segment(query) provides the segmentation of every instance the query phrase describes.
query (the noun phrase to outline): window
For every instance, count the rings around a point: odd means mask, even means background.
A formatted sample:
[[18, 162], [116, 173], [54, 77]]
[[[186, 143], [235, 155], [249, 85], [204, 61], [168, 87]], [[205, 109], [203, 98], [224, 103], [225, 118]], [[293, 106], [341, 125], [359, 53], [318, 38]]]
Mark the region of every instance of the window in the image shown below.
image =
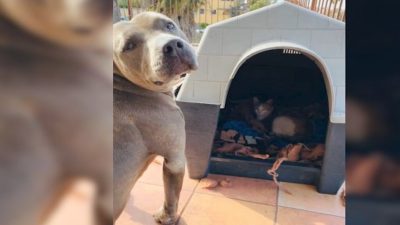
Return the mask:
[[215, 15], [217, 12], [217, 10], [211, 10], [211, 14]]
[[204, 9], [200, 9], [200, 14], [204, 14], [205, 12], [205, 10]]

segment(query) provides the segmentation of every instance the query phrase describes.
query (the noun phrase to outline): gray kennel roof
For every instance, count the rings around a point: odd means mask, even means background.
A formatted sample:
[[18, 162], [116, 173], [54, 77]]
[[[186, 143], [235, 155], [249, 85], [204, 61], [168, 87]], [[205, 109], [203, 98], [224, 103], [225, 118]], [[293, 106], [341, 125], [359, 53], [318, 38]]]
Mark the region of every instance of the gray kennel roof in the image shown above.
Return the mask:
[[178, 101], [214, 104], [224, 106], [230, 83], [239, 68], [246, 60], [260, 52], [277, 49], [293, 49], [301, 52], [316, 62], [323, 74], [328, 94], [330, 111], [330, 121], [336, 123], [345, 123], [345, 23], [284, 1], [208, 26], [198, 47], [198, 55], [200, 68], [188, 76], [184, 83], [178, 96]]

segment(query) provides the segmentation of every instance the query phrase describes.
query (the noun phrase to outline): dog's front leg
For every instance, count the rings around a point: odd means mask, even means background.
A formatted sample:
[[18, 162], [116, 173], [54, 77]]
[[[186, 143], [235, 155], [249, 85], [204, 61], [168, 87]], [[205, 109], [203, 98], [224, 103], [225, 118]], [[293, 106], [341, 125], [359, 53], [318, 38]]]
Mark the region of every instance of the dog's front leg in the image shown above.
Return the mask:
[[182, 187], [185, 170], [185, 160], [184, 156], [171, 160], [165, 157], [163, 168], [163, 177], [164, 183], [165, 199], [164, 204], [162, 208], [158, 213], [154, 215], [156, 221], [164, 225], [176, 224], [177, 217], [177, 213], [179, 198]]

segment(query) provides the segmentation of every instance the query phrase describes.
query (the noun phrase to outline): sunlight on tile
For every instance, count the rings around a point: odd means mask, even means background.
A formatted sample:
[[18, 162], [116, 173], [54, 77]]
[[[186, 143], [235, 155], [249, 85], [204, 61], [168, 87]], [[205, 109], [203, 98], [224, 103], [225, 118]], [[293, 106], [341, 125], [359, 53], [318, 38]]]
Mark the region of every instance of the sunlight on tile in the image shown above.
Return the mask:
[[316, 213], [303, 210], [294, 209], [283, 207], [278, 207], [277, 220], [276, 225], [345, 225], [345, 218], [329, 215]]
[[209, 174], [208, 177], [209, 178], [217, 180], [222, 180], [227, 177], [232, 183], [232, 187], [219, 187], [211, 189], [207, 189], [201, 188], [202, 180], [195, 191], [198, 193], [209, 194], [218, 195], [216, 196], [232, 198], [256, 203], [272, 205], [276, 205], [276, 200], [277, 190], [276, 186], [272, 181], [257, 179], [238, 177], [221, 175]]
[[[123, 212], [116, 222], [116, 225], [156, 225], [156, 224], [152, 216], [162, 206], [164, 199], [164, 190], [162, 186], [141, 183], [137, 183], [133, 189], [131, 193], [131, 197], [128, 202]], [[191, 192], [183, 190], [181, 193], [179, 204], [179, 212], [181, 212], [184, 206], [189, 199]]]
[[93, 183], [86, 181], [79, 181], [74, 183], [70, 190], [62, 198], [55, 210], [50, 216], [45, 224], [46, 225], [68, 225], [72, 224], [77, 225], [93, 225], [94, 223], [93, 212], [94, 208], [95, 186]]
[[340, 197], [336, 195], [332, 195], [322, 194], [318, 193], [315, 186], [282, 182], [282, 183], [293, 195], [288, 194], [283, 191], [279, 191], [278, 201], [278, 205], [293, 208], [306, 210], [321, 213], [344, 217], [345, 215], [345, 207], [342, 205]]
[[[138, 183], [154, 184], [156, 185], [163, 186], [162, 170], [163, 164], [163, 159], [161, 156], [157, 156], [155, 159], [149, 166], [142, 176], [138, 181]], [[190, 179], [188, 174], [187, 167], [186, 168], [184, 180], [184, 181], [182, 189], [185, 190], [190, 191], [194, 190], [195, 186], [197, 185], [199, 181], [198, 180]]]
[[275, 217], [275, 207], [271, 206], [258, 204], [237, 200], [204, 194], [195, 193], [192, 198], [189, 204], [182, 215], [179, 225], [273, 225]]

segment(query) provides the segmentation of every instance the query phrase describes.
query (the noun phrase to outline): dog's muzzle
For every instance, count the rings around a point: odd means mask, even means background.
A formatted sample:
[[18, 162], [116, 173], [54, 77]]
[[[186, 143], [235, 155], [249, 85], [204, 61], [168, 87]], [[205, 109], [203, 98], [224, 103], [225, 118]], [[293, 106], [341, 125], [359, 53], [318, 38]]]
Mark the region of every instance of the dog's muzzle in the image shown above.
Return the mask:
[[[179, 39], [173, 39], [164, 45], [162, 50], [165, 58], [170, 59], [176, 58], [180, 60], [180, 63], [187, 67], [186, 70], [196, 70], [198, 66], [197, 63], [192, 47], [183, 41]], [[182, 74], [178, 74], [180, 75], [183, 76], [183, 72]], [[181, 71], [184, 72], [186, 71]]]

